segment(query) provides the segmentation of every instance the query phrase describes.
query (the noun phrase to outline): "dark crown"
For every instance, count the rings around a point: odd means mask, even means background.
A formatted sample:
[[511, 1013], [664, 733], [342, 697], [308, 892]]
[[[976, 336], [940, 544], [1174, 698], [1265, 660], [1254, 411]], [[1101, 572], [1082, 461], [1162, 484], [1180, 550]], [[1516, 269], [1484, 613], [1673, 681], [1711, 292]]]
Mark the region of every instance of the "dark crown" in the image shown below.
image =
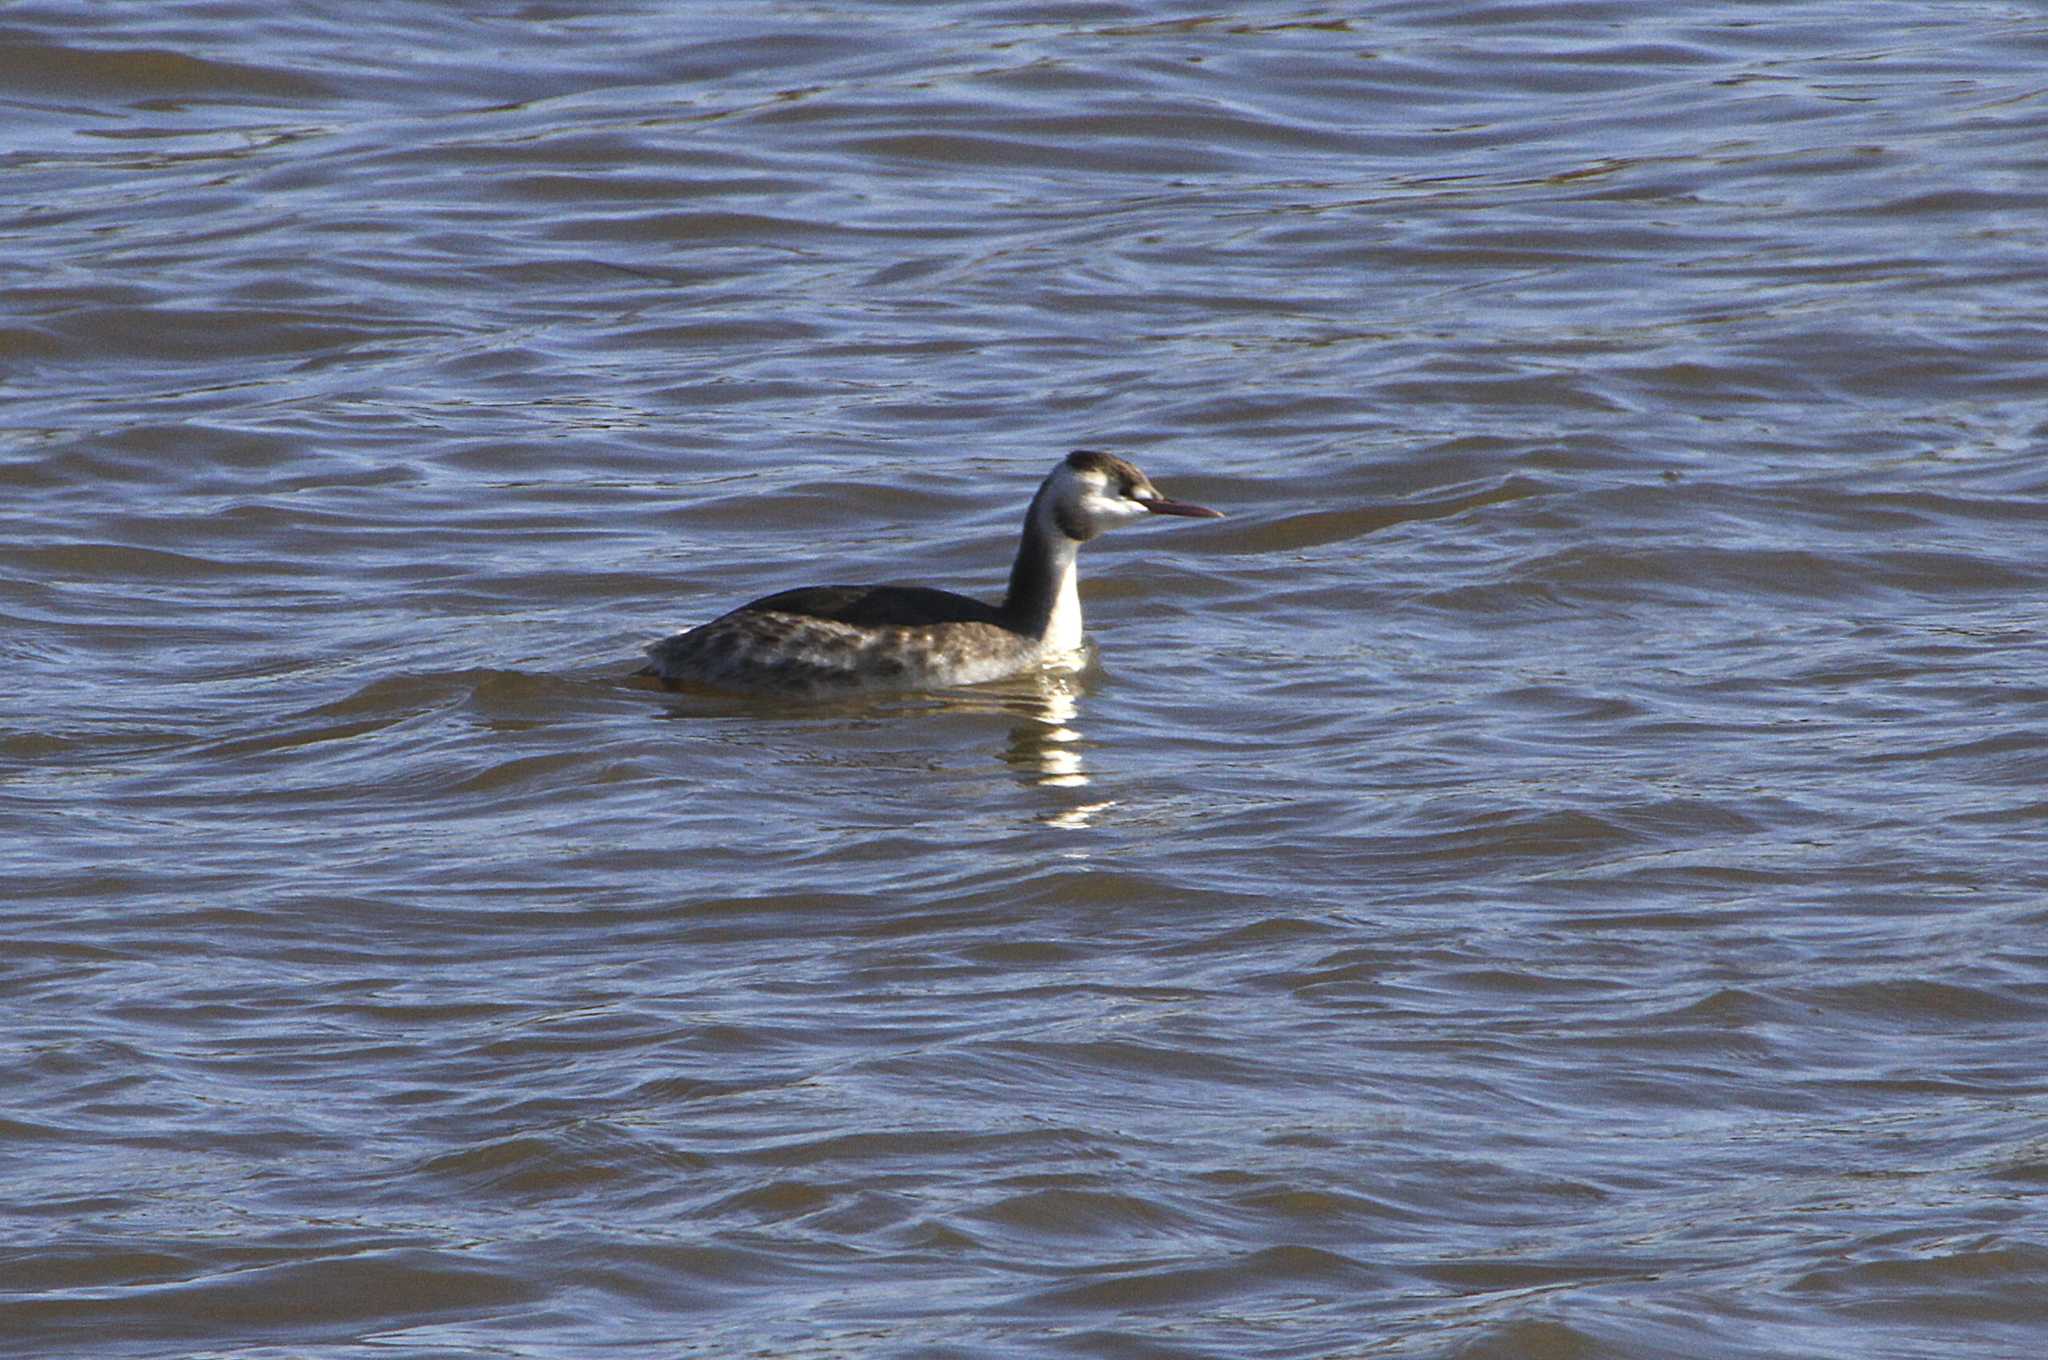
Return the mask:
[[1136, 467], [1126, 460], [1103, 451], [1082, 449], [1071, 452], [1065, 460], [1067, 466], [1074, 471], [1093, 471], [1101, 474], [1122, 488], [1149, 487], [1149, 479]]

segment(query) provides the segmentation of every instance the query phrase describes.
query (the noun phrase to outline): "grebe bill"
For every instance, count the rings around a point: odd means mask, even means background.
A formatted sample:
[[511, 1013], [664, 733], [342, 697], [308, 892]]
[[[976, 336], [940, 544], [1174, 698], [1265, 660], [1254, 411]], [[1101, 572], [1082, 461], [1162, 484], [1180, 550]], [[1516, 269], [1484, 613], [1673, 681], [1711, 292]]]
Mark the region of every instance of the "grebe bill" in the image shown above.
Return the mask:
[[1077, 656], [1084, 633], [1076, 572], [1079, 546], [1113, 527], [1152, 515], [1221, 519], [1220, 511], [1165, 498], [1138, 467], [1109, 453], [1081, 449], [1068, 455], [1043, 482], [1030, 504], [1005, 598], [998, 606], [947, 591], [921, 587], [829, 585], [797, 589], [765, 597], [647, 648], [650, 664], [637, 673], [672, 685], [686, 683], [765, 694], [810, 695], [965, 685], [1001, 679]]

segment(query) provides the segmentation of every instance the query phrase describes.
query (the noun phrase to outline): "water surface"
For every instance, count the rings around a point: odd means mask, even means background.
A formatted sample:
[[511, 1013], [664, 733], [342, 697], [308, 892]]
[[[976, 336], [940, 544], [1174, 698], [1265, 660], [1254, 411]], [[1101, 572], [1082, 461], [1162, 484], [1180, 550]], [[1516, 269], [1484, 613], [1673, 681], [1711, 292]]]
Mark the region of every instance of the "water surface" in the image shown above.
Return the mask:
[[[0, 742], [1, 1341], [21, 1355], [2014, 1357], [2048, 1343], [2047, 798], [2048, 388], [2048, 24], [2023, 5], [1406, 4], [1208, 12], [1164, 4], [361, 5], [321, 16], [239, 3], [99, 7], [58, 1], [0, 12]], [[751, 597], [820, 580], [903, 580], [996, 594], [1029, 493], [1065, 449], [1110, 446], [1229, 520], [1128, 529], [1083, 557], [1097, 664], [1082, 676], [811, 709], [624, 683], [641, 644]]]

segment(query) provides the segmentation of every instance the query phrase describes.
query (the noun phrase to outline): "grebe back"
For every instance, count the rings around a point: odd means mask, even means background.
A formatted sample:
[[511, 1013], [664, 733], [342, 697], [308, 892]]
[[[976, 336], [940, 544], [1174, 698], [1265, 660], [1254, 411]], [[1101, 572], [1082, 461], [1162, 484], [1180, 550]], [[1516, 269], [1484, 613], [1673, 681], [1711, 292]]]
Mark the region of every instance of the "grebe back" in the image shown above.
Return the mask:
[[806, 695], [965, 685], [1006, 678], [1079, 653], [1083, 633], [1075, 567], [1079, 546], [1109, 529], [1152, 514], [1220, 519], [1220, 512], [1163, 497], [1143, 472], [1123, 458], [1090, 449], [1070, 453], [1043, 482], [1031, 503], [1005, 597], [997, 606], [951, 592], [923, 587], [826, 585], [786, 591], [757, 600], [647, 648], [651, 663], [638, 673], [672, 684], [691, 683], [756, 693]]

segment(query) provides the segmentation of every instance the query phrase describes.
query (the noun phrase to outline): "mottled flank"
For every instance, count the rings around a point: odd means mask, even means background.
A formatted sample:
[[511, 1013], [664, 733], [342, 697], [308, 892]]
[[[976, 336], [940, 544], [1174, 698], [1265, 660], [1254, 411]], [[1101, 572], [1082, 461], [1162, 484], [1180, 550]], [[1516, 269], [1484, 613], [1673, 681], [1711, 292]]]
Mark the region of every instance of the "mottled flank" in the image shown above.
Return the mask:
[[668, 682], [690, 682], [730, 689], [801, 696], [815, 696], [883, 689], [913, 689], [977, 683], [1019, 673], [1040, 663], [1044, 648], [1034, 639], [993, 623], [976, 621], [877, 626], [783, 611], [764, 601], [733, 611], [702, 626], [650, 646], [647, 673]]

